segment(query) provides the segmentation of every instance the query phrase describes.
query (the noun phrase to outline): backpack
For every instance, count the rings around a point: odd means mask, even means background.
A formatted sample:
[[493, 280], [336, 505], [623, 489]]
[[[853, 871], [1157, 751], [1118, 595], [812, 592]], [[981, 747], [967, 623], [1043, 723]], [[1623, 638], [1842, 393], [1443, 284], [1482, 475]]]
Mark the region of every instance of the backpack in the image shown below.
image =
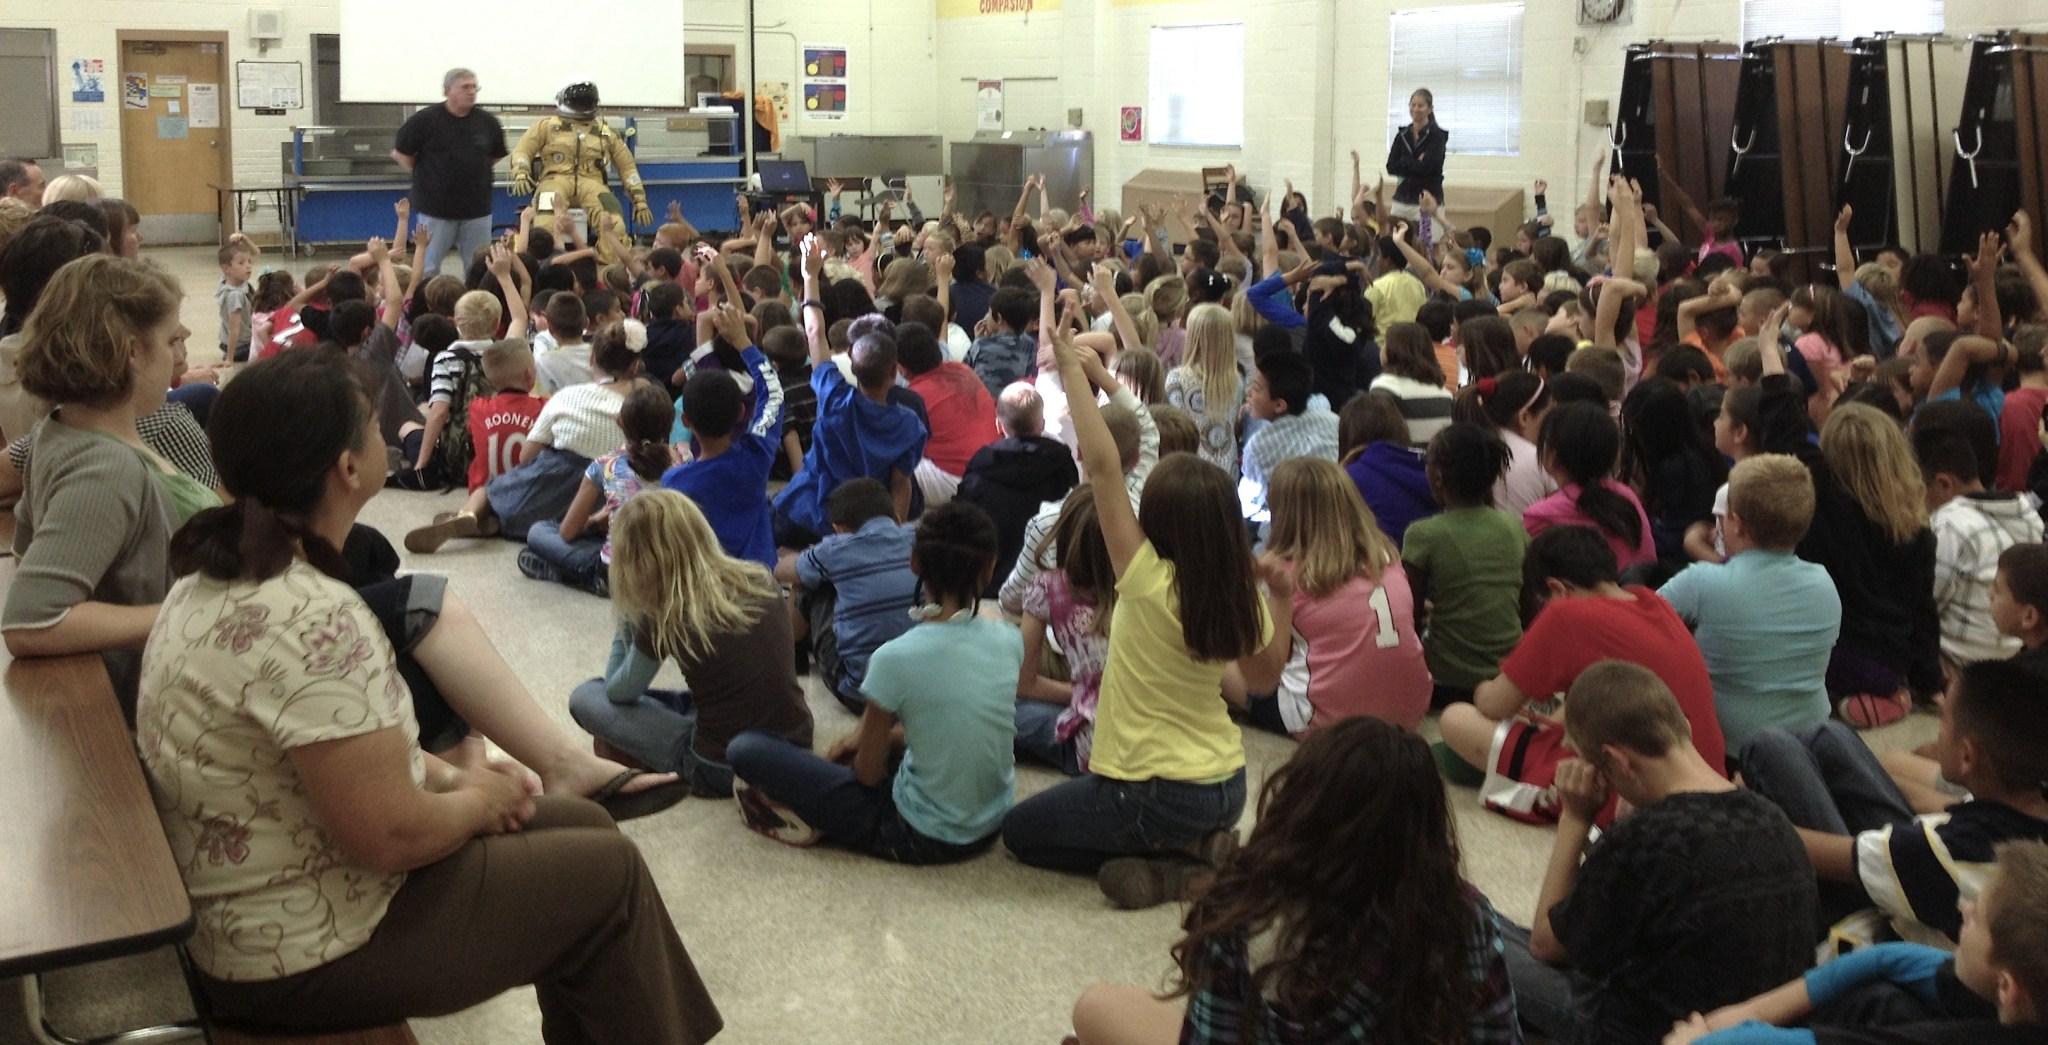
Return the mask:
[[450, 403], [449, 418], [439, 440], [438, 454], [443, 488], [465, 487], [470, 466], [476, 452], [473, 438], [468, 426], [468, 407], [473, 400], [490, 397], [494, 391], [484, 374], [481, 355], [467, 348], [455, 347], [446, 350], [462, 361], [463, 369], [456, 382], [454, 396]]

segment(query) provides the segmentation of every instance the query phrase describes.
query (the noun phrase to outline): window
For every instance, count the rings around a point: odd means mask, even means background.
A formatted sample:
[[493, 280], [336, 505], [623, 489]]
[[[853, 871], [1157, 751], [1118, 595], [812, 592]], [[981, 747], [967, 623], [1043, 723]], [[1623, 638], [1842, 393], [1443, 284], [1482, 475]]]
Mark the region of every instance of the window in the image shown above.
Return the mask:
[[1773, 37], [1808, 40], [1828, 37], [1845, 39], [1885, 32], [1913, 34], [1938, 34], [1944, 31], [1944, 0], [1742, 0], [1742, 38], [1744, 42]]
[[1244, 141], [1244, 69], [1243, 24], [1154, 26], [1151, 37], [1148, 108], [1149, 140], [1152, 144], [1241, 148]]
[[1469, 155], [1519, 155], [1523, 3], [1466, 5], [1398, 11], [1391, 16], [1391, 77], [1388, 114], [1389, 139], [1410, 121], [1407, 103], [1416, 89], [1432, 91], [1436, 121], [1449, 132], [1448, 152]]

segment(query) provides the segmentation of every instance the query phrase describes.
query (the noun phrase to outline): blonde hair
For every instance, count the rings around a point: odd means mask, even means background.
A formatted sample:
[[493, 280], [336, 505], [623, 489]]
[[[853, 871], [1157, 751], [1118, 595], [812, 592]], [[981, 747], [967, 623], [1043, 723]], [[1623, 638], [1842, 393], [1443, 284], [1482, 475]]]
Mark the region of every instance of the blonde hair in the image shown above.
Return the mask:
[[902, 258], [891, 263], [884, 271], [876, 293], [898, 304], [916, 295], [923, 294], [931, 290], [934, 284], [930, 267], [917, 258]]
[[1822, 426], [1820, 445], [1825, 462], [1874, 524], [1895, 544], [1910, 541], [1928, 525], [1924, 480], [1909, 443], [1899, 425], [1876, 408], [1856, 403], [1838, 404]]
[[1202, 303], [1190, 313], [1185, 342], [1183, 367], [1200, 383], [1204, 397], [1204, 413], [1213, 418], [1227, 418], [1235, 414], [1243, 385], [1237, 367], [1234, 324], [1227, 309], [1213, 303]]
[[1161, 327], [1169, 326], [1180, 317], [1188, 302], [1188, 293], [1186, 281], [1178, 275], [1168, 275], [1155, 278], [1144, 290], [1145, 305], [1157, 319]]
[[87, 201], [100, 199], [103, 194], [100, 184], [91, 176], [66, 174], [48, 181], [40, 204], [45, 207], [60, 201]]
[[991, 245], [984, 250], [984, 271], [987, 279], [992, 283], [999, 283], [1002, 275], [1017, 264], [1015, 256], [1009, 249], [1000, 245]]
[[1264, 318], [1259, 315], [1248, 294], [1234, 293], [1231, 298], [1230, 310], [1234, 321], [1236, 334], [1254, 337], [1265, 324]]
[[1897, 320], [1902, 330], [1911, 320], [1901, 296], [1897, 278], [1890, 270], [1874, 262], [1868, 262], [1858, 267], [1854, 273], [1855, 282], [1865, 290], [1877, 304]]
[[702, 512], [683, 494], [655, 488], [636, 495], [620, 507], [612, 523], [611, 593], [620, 619], [630, 626], [658, 658], [676, 660], [687, 671], [710, 653], [717, 637], [750, 628], [761, 619], [765, 603], [780, 596], [780, 589], [769, 572], [759, 564], [727, 556]]
[[481, 362], [486, 380], [499, 392], [507, 391], [520, 384], [527, 384], [525, 391], [531, 391], [530, 383], [525, 380], [529, 369], [535, 364], [530, 342], [525, 337], [510, 337], [493, 343], [482, 352]]
[[1731, 513], [1740, 517], [1756, 547], [1770, 551], [1789, 551], [1796, 547], [1809, 528], [1815, 509], [1816, 496], [1810, 471], [1797, 458], [1784, 454], [1758, 454], [1738, 462], [1730, 473], [1728, 507]]
[[21, 351], [16, 366], [23, 389], [50, 402], [106, 406], [123, 401], [131, 392], [130, 342], [178, 315], [183, 295], [177, 283], [166, 273], [147, 262], [102, 253], [84, 256], [64, 265], [50, 279], [21, 330]]
[[459, 336], [466, 340], [476, 340], [494, 337], [503, 315], [503, 306], [496, 297], [486, 291], [473, 290], [464, 293], [456, 302], [454, 317]]
[[1142, 347], [1149, 349], [1157, 343], [1161, 324], [1148, 306], [1144, 295], [1136, 293], [1122, 295], [1119, 300], [1130, 317], [1138, 335]]
[[1272, 473], [1267, 498], [1272, 520], [1267, 550], [1293, 563], [1296, 587], [1313, 598], [1328, 597], [1361, 572], [1377, 583], [1385, 567], [1399, 560], [1393, 542], [1380, 529], [1351, 477], [1336, 462], [1314, 457], [1294, 457], [1281, 462]]
[[6, 242], [35, 216], [36, 210], [24, 201], [11, 197], [0, 197], [0, 248], [4, 248]]
[[1164, 402], [1164, 367], [1156, 353], [1144, 347], [1133, 347], [1116, 354], [1111, 366], [1112, 372], [1148, 407]]

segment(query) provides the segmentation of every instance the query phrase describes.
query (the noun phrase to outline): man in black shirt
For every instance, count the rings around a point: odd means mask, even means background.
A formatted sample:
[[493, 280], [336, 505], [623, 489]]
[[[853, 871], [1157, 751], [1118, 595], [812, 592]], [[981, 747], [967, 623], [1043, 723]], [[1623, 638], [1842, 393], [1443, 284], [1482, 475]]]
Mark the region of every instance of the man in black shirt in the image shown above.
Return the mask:
[[[1670, 690], [1648, 668], [1609, 659], [1582, 671], [1566, 696], [1567, 741], [1580, 758], [1560, 764], [1554, 783], [1562, 806], [1556, 845], [1538, 899], [1533, 930], [1504, 925], [1508, 966], [1522, 1020], [1559, 1043], [1606, 1045], [1660, 1040], [1676, 1020], [1749, 998], [1798, 975], [1809, 965], [1816, 895], [1806, 851], [1790, 821], [1765, 798], [1737, 789], [1700, 758], [1690, 741], [1690, 727]], [[1609, 799], [1610, 786], [1635, 809], [1588, 848], [1593, 819]]]
[[430, 241], [424, 264], [427, 273], [438, 272], [447, 253], [454, 251], [464, 267], [491, 239], [494, 166], [508, 154], [503, 128], [495, 116], [476, 107], [478, 83], [473, 71], [456, 67], [444, 74], [444, 104], [420, 109], [407, 120], [396, 135], [392, 158], [412, 173], [411, 199], [414, 211], [426, 219]]

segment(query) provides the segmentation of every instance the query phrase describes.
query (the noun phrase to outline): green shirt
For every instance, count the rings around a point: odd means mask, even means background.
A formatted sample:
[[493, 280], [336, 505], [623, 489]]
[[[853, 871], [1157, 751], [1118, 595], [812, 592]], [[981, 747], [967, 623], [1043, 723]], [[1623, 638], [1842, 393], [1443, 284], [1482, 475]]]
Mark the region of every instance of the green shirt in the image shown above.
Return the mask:
[[1403, 561], [1426, 575], [1428, 597], [1433, 604], [1424, 638], [1425, 659], [1437, 684], [1469, 689], [1496, 676], [1502, 658], [1512, 651], [1522, 634], [1519, 609], [1522, 560], [1529, 538], [1518, 519], [1499, 509], [1479, 507], [1452, 510], [1411, 524], [1403, 540]]

